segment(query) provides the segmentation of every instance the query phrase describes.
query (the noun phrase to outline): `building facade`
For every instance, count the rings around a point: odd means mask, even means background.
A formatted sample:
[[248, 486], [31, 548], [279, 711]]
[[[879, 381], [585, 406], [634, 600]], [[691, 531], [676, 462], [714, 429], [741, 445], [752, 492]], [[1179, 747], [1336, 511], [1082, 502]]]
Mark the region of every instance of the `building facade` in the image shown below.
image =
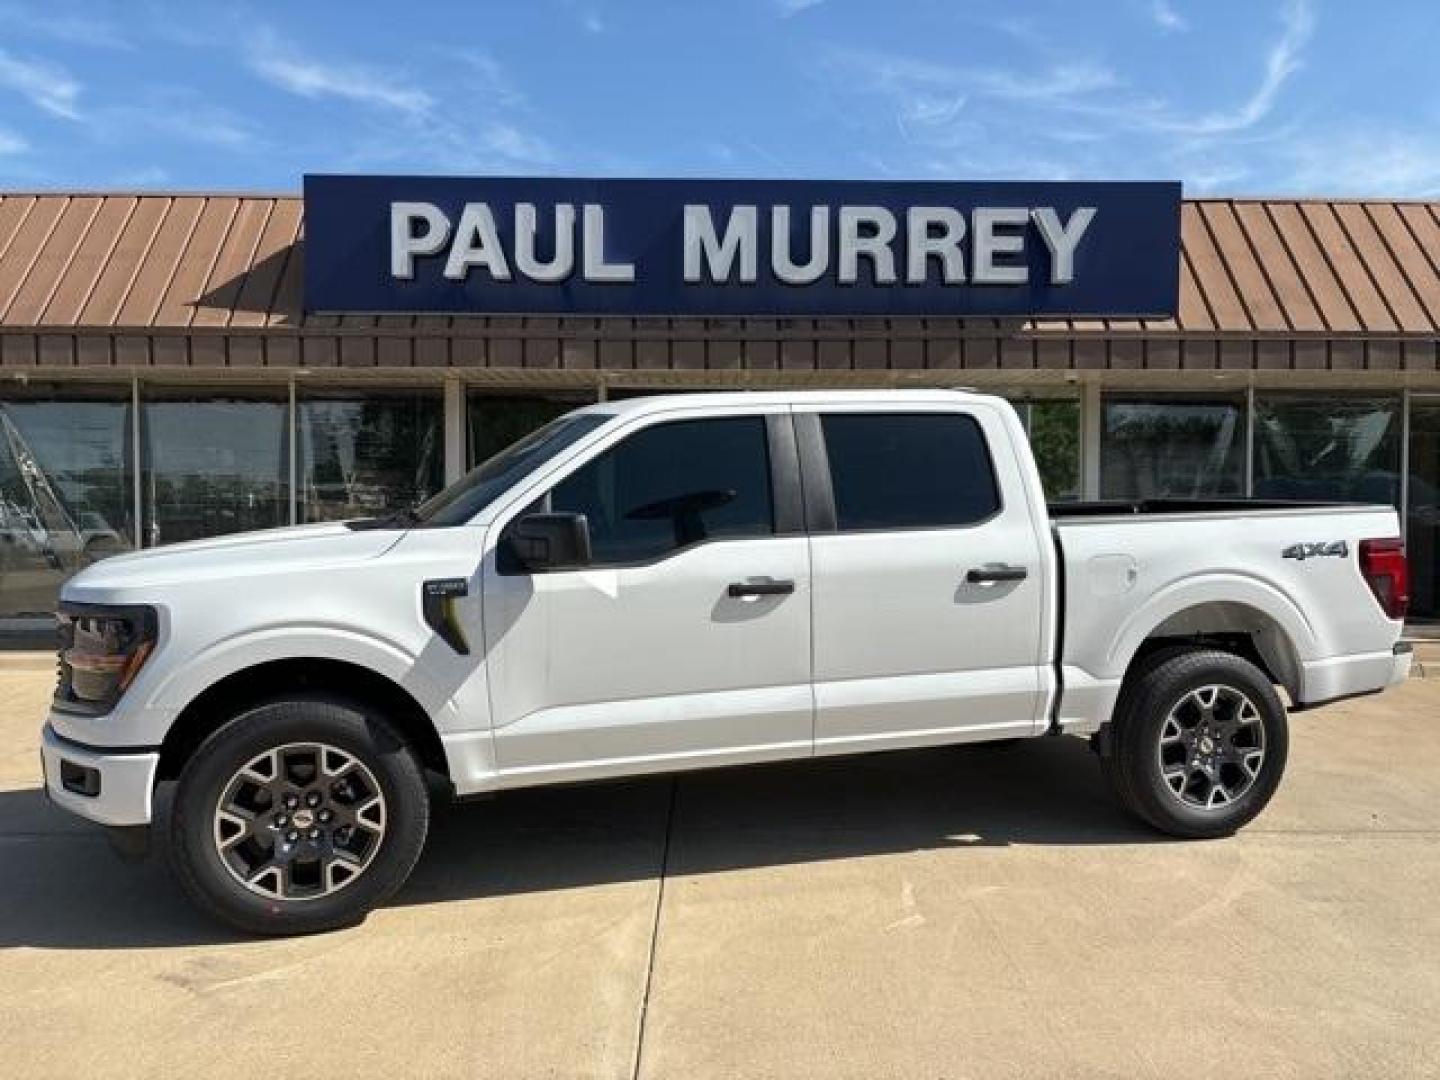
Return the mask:
[[1162, 320], [883, 318], [716, 318], [306, 314], [303, 293], [305, 246], [302, 202], [298, 196], [13, 194], [0, 198], [0, 617], [50, 611], [61, 580], [90, 561], [118, 551], [283, 524], [360, 516], [419, 500], [550, 416], [584, 402], [640, 393], [779, 387], [969, 386], [1010, 397], [1028, 426], [1051, 498], [1254, 496], [1389, 502], [1401, 510], [1411, 554], [1416, 616], [1440, 615], [1440, 204], [1394, 201], [1214, 199], [1183, 203], [1177, 316]]

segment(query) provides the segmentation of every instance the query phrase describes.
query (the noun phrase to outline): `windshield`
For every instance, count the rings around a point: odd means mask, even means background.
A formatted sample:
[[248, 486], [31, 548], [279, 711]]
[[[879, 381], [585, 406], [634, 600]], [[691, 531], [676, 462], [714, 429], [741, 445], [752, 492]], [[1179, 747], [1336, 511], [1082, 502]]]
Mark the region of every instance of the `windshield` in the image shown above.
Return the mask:
[[522, 478], [611, 419], [607, 414], [583, 413], [561, 416], [509, 446], [473, 469], [459, 480], [415, 508], [412, 523], [425, 526], [452, 526], [466, 523]]

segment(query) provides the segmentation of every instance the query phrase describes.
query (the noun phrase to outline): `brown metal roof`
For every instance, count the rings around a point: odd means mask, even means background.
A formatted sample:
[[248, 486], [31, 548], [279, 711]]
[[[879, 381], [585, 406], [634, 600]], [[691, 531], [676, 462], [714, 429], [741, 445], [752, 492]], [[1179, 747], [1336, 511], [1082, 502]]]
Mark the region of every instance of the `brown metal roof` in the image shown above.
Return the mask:
[[[190, 328], [412, 328], [433, 333], [481, 322], [477, 317], [401, 316], [304, 316], [301, 310], [303, 231], [300, 198], [291, 196], [81, 194], [0, 196], [0, 328], [168, 331]], [[1288, 336], [1369, 334], [1433, 336], [1440, 332], [1440, 203], [1374, 200], [1189, 199], [1183, 206], [1179, 309], [1175, 320], [1054, 320], [1024, 324], [1037, 335], [1230, 334]]]

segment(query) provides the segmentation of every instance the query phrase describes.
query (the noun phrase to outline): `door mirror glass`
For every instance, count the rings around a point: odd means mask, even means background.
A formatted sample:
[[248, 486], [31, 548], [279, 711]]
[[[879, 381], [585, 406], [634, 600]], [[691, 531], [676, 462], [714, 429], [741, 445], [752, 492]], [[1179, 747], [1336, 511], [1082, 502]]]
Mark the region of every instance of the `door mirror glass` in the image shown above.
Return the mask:
[[592, 560], [589, 526], [585, 515], [577, 513], [531, 513], [519, 518], [507, 531], [508, 549], [519, 566], [530, 572], [577, 569], [589, 566]]

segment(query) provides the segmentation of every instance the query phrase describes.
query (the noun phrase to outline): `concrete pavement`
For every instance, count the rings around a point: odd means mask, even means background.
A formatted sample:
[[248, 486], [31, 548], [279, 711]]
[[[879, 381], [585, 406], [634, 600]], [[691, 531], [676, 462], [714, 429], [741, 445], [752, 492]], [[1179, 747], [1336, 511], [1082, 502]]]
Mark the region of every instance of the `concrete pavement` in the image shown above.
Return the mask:
[[441, 812], [422, 866], [397, 902], [354, 930], [305, 940], [240, 941], [191, 912], [159, 863], [120, 864], [91, 829], [50, 808], [38, 791], [37, 730], [50, 684], [49, 671], [0, 671], [0, 1051], [5, 1075], [20, 1077], [325, 1074], [444, 1077], [1168, 1077], [1210, 1073], [1307, 1078], [1440, 1076], [1440, 680], [1415, 680], [1390, 694], [1295, 716], [1289, 777], [1266, 815], [1236, 839], [1195, 844], [1159, 840], [1112, 808], [1086, 747], [1072, 740], [888, 755], [513, 795]]

